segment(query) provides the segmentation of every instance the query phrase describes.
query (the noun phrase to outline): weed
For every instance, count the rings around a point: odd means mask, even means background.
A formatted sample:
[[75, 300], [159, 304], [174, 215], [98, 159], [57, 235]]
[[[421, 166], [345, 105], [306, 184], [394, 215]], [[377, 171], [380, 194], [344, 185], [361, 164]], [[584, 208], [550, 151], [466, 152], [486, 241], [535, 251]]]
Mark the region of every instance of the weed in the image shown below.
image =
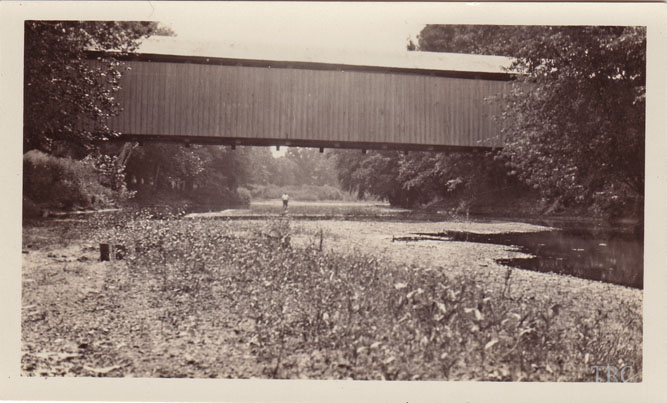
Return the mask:
[[[150, 308], [161, 312], [160, 327], [165, 335], [197, 330], [200, 322], [215, 326], [232, 326], [251, 350], [264, 376], [273, 378], [396, 379], [594, 381], [594, 375], [589, 366], [594, 362], [630, 364], [641, 380], [641, 320], [630, 310], [589, 316], [570, 310], [566, 316], [561, 307], [548, 300], [527, 300], [516, 289], [509, 299], [510, 271], [501, 290], [485, 289], [474, 276], [452, 276], [437, 268], [400, 266], [354, 251], [334, 251], [318, 247], [317, 241], [302, 249], [290, 244], [294, 229], [288, 216], [251, 224], [245, 235], [239, 235], [238, 223], [215, 220], [180, 219], [178, 212], [141, 211], [99, 217], [86, 223], [88, 237], [126, 246], [125, 262], [131, 281], [150, 285]], [[234, 325], [220, 323], [218, 319], [222, 311], [237, 319]]]

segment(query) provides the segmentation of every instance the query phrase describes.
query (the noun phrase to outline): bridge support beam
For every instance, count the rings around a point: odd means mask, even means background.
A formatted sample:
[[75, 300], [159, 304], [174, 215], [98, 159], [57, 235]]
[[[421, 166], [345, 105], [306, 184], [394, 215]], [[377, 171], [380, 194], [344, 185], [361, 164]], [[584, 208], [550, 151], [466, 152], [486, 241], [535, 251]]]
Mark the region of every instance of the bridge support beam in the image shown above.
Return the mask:
[[280, 147], [288, 145], [292, 147], [323, 148], [356, 149], [364, 152], [368, 150], [420, 151], [445, 152], [470, 152], [477, 151], [486, 152], [500, 149], [500, 147], [480, 146], [448, 146], [428, 144], [394, 143], [361, 142], [351, 141], [309, 140], [269, 138], [251, 138], [229, 137], [203, 136], [163, 135], [135, 134], [122, 134], [109, 141], [135, 141], [144, 144], [148, 142], [189, 144], [212, 145], [247, 146], [275, 147], [280, 151]]

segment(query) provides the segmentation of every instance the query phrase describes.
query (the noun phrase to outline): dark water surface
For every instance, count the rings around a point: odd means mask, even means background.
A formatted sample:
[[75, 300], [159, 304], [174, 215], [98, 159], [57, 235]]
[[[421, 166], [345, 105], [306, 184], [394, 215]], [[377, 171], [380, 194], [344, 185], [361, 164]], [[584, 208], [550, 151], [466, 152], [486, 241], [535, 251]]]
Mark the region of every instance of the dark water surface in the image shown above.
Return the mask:
[[467, 232], [451, 231], [435, 234], [418, 234], [424, 236], [439, 237], [445, 240], [496, 244], [514, 246], [520, 251], [535, 256], [528, 258], [498, 259], [497, 262], [508, 266], [542, 272], [551, 272], [643, 289], [643, 232], [616, 229], [582, 228], [560, 228], [549, 232], [482, 234]]

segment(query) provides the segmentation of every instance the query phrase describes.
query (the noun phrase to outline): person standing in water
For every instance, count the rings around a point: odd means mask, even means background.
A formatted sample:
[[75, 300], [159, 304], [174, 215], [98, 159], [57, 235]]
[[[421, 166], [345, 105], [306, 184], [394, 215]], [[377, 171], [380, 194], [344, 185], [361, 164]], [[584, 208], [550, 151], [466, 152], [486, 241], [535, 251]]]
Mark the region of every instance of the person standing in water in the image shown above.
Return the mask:
[[283, 193], [282, 196], [283, 207], [285, 210], [289, 207], [288, 206], [289, 197], [287, 193]]

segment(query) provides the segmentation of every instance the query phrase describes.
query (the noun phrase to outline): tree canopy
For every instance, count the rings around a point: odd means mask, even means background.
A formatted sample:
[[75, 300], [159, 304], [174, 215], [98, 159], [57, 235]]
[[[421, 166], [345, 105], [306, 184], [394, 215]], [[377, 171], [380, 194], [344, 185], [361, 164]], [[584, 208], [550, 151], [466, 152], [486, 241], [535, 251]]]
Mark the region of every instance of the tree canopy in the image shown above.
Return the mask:
[[124, 53], [136, 49], [140, 40], [153, 34], [158, 28], [157, 22], [56, 21], [25, 21], [24, 79], [24, 152], [34, 149], [50, 152], [83, 153], [97, 140], [106, 139], [114, 135], [105, 123], [109, 117], [120, 111], [113, 94], [118, 90], [123, 64], [111, 56], [97, 57], [93, 64], [85, 52], [92, 50], [109, 50]]
[[505, 102], [505, 112], [499, 117], [505, 142], [501, 155], [515, 174], [549, 198], [559, 200], [562, 204], [588, 206], [597, 211], [623, 209], [633, 202], [637, 207], [644, 196], [644, 151], [646, 33], [643, 27], [566, 26], [489, 26], [427, 25], [418, 36], [417, 50], [503, 55], [515, 58], [511, 70], [519, 73], [514, 92]]
[[[540, 193], [550, 205], [589, 209], [596, 213], [641, 215], [644, 189], [644, 152], [646, 31], [641, 27], [442, 25], [427, 25], [418, 36], [417, 43], [408, 41], [407, 50], [510, 56], [514, 59], [510, 70], [517, 74], [512, 94], [504, 99], [488, 100], [503, 103], [502, 114], [498, 117], [505, 146], [495, 155], [463, 154], [441, 155], [417, 153], [404, 156], [397, 153], [375, 153], [368, 155], [339, 153], [339, 172], [342, 184], [361, 193], [371, 193], [402, 205], [427, 202], [435, 198], [449, 195], [455, 190], [472, 195], [488, 194], [495, 186], [501, 188], [518, 185], [504, 175], [513, 176]], [[527, 188], [515, 187], [524, 193]]]
[[457, 152], [445, 153], [423, 152], [412, 152], [407, 155], [396, 151], [373, 151], [363, 154], [357, 151], [338, 150], [334, 152], [336, 166], [341, 186], [348, 191], [356, 192], [360, 197], [373, 196], [387, 200], [393, 205], [405, 207], [413, 207], [448, 198], [455, 199], [471, 204], [480, 201], [480, 196], [485, 196], [487, 200], [496, 197], [498, 193], [510, 188], [521, 191], [526, 190], [514, 179], [507, 176], [505, 167], [488, 154], [483, 152]]

